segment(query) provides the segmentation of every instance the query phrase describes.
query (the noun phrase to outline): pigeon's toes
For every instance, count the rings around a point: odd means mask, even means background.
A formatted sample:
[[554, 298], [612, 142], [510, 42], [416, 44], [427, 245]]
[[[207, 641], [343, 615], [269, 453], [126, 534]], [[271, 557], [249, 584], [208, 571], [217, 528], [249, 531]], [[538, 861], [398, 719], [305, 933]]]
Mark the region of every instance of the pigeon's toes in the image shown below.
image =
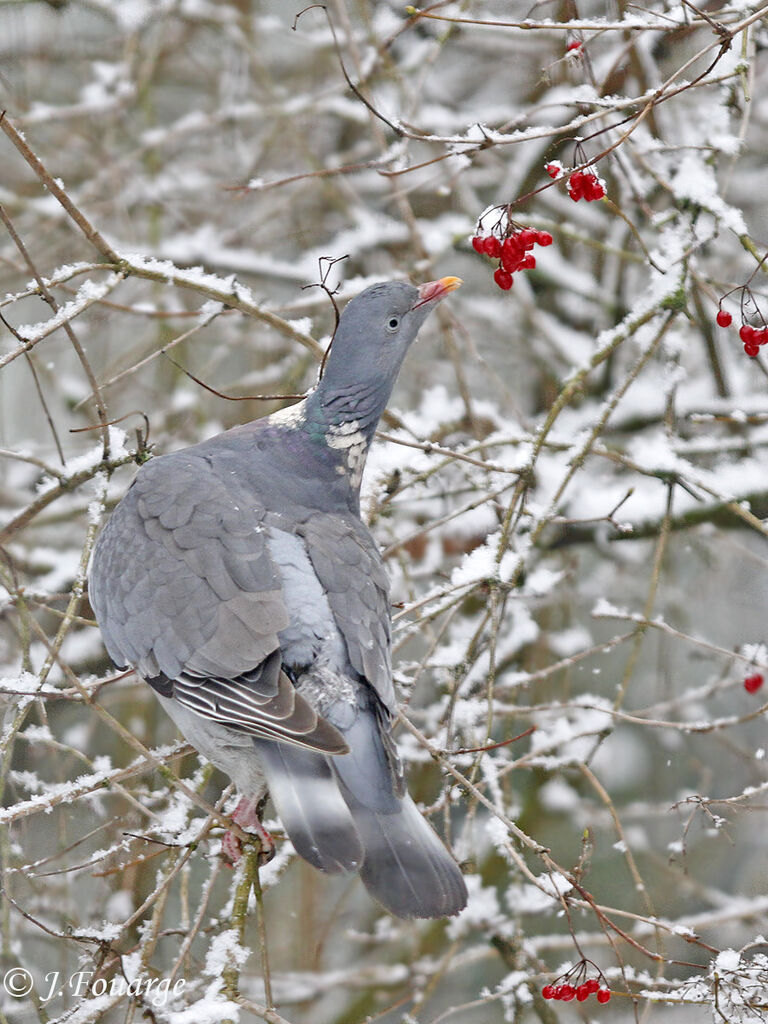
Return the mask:
[[[260, 847], [259, 856], [259, 863], [267, 863], [274, 857], [275, 851], [274, 839], [262, 823], [259, 816], [260, 809], [264, 802], [263, 797], [242, 797], [231, 817], [233, 822], [245, 831], [254, 834], [258, 839]], [[222, 838], [222, 852], [233, 864], [237, 864], [241, 857], [243, 852], [241, 840], [232, 830], [228, 830]]]

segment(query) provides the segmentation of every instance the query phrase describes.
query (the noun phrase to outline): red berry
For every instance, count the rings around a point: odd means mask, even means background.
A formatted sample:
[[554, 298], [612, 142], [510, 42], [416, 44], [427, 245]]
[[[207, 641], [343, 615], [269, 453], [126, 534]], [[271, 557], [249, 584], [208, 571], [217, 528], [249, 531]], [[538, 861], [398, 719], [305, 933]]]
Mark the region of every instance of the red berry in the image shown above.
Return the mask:
[[519, 267], [521, 262], [524, 257], [525, 251], [520, 245], [517, 236], [512, 236], [504, 240], [501, 250], [501, 261], [503, 269], [513, 274]]
[[757, 356], [759, 351], [759, 346], [755, 343], [747, 343], [744, 347], [745, 354], [750, 357], [753, 358]]
[[577, 201], [585, 196], [584, 190], [585, 184], [584, 180], [586, 176], [581, 172], [576, 171], [568, 178], [567, 189], [573, 201]]
[[553, 179], [557, 179], [562, 172], [562, 166], [559, 162], [557, 163], [549, 163], [545, 165], [545, 169], [548, 175]]
[[768, 343], [768, 328], [764, 327], [763, 328], [756, 330], [753, 339], [752, 344], [762, 345]]
[[749, 693], [754, 693], [762, 687], [764, 680], [763, 675], [759, 673], [755, 673], [745, 678], [743, 683], [745, 690]]
[[522, 261], [520, 265], [520, 269], [535, 269], [536, 265], [536, 258], [531, 253], [527, 253]]
[[543, 231], [539, 231], [537, 234], [537, 242], [539, 246], [545, 247], [553, 244], [553, 236], [549, 232]]
[[748, 324], [743, 324], [739, 331], [739, 336], [744, 345], [754, 343], [755, 328]]
[[610, 990], [601, 988], [597, 992], [596, 997], [598, 1002], [602, 1004], [606, 1003], [610, 1000], [611, 996]]
[[576, 990], [571, 984], [566, 984], [561, 987], [561, 994], [560, 998], [564, 1001], [569, 1001], [573, 999], [576, 994]]
[[583, 177], [583, 192], [587, 201], [593, 201], [601, 199], [606, 195], [605, 190], [597, 176], [591, 173], [586, 173]]
[[717, 324], [721, 327], [726, 328], [732, 324], [732, 315], [727, 311], [720, 309], [717, 314], [716, 319]]
[[569, 42], [566, 48], [566, 52], [572, 52], [578, 50], [582, 47], [582, 42], [578, 40], [573, 40]]
[[482, 236], [476, 236], [472, 238], [471, 243], [475, 251], [479, 253], [483, 254], [485, 250], [484, 248], [485, 240]]
[[554, 997], [555, 988], [551, 984], [543, 987], [541, 993], [542, 997], [547, 1000], [555, 998]]
[[501, 242], [496, 236], [488, 236], [484, 241], [483, 249], [484, 253], [492, 258], [496, 258], [500, 255], [501, 249]]
[[596, 993], [600, 988], [600, 984], [597, 978], [591, 978], [587, 980], [586, 985], [588, 989], [590, 994]]
[[562, 997], [562, 986], [555, 986], [553, 989], [552, 1000], [560, 1000]]
[[525, 228], [519, 232], [518, 238], [519, 242], [525, 250], [531, 250], [537, 242], [538, 232], [529, 228]]
[[496, 283], [501, 290], [509, 290], [512, 286], [513, 282], [513, 278], [511, 273], [501, 267], [496, 270], [493, 276]]
[[582, 984], [577, 987], [576, 992], [576, 997], [578, 1001], [584, 1001], [588, 998], [590, 993], [587, 984]]

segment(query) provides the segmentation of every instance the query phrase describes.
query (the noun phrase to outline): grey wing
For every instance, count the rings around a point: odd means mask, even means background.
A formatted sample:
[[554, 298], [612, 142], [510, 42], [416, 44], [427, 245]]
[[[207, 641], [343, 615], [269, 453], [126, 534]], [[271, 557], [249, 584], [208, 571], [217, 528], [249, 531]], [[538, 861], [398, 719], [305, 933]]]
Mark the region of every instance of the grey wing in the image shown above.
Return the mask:
[[341, 754], [348, 752], [348, 745], [336, 728], [322, 718], [312, 706], [298, 694], [293, 684], [281, 667], [281, 651], [276, 650], [254, 669], [235, 678], [201, 678], [185, 673], [173, 681], [163, 675], [147, 681], [162, 695], [173, 697], [179, 704], [203, 718], [239, 732], [263, 739], [280, 740], [326, 753]]
[[332, 613], [346, 644], [350, 661], [354, 669], [370, 683], [385, 706], [393, 714], [397, 708], [391, 668], [391, 629], [388, 580], [378, 548], [365, 525], [354, 515], [318, 514], [299, 526], [296, 532], [304, 538], [312, 566], [326, 593]]
[[278, 632], [289, 624], [279, 575], [268, 550], [258, 508], [253, 508], [253, 497], [238, 493], [235, 481], [225, 487], [204, 458], [185, 452], [154, 459], [144, 466], [97, 541], [90, 572], [89, 595], [109, 654], [118, 665], [130, 665], [165, 696], [172, 696], [194, 712], [237, 730], [331, 750], [347, 749], [342, 737], [304, 702], [280, 667]]

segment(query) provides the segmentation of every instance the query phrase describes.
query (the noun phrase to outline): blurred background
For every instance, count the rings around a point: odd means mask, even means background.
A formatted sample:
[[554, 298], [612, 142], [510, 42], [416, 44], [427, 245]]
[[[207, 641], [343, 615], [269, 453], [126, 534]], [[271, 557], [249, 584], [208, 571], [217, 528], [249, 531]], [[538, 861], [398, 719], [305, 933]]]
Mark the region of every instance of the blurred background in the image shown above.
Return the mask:
[[[593, 1020], [756, 1021], [768, 1018], [765, 707], [768, 478], [768, 363], [745, 353], [738, 329], [765, 327], [768, 220], [768, 4], [664, 2], [439, 2], [418, 11], [388, 0], [330, 0], [326, 8], [254, 0], [0, 1], [0, 315], [0, 955], [0, 1021], [236, 1021], [330, 1024]], [[413, 793], [463, 864], [472, 898], [454, 922], [397, 922], [372, 903], [357, 879], [325, 878], [295, 858], [287, 840], [260, 874], [264, 911], [237, 912], [242, 873], [226, 867], [208, 807], [235, 808], [226, 779], [188, 750], [144, 683], [109, 664], [87, 600], [84, 573], [98, 524], [130, 485], [137, 464], [288, 404], [222, 397], [299, 394], [312, 386], [335, 319], [322, 279], [341, 305], [370, 282], [397, 277], [417, 283], [447, 274], [464, 278], [414, 345], [367, 465], [363, 506], [392, 578], [396, 679], [408, 722], [397, 731]], [[497, 264], [470, 244], [502, 220], [554, 236], [505, 292], [492, 279]], [[614, 993], [608, 1004], [544, 1001], [540, 990], [581, 961]], [[569, 170], [593, 160], [607, 198], [574, 203], [565, 187]], [[165, 999], [124, 987], [146, 978], [185, 983]], [[544, 169], [554, 160], [567, 170], [555, 180]], [[720, 302], [732, 325], [715, 323]]]

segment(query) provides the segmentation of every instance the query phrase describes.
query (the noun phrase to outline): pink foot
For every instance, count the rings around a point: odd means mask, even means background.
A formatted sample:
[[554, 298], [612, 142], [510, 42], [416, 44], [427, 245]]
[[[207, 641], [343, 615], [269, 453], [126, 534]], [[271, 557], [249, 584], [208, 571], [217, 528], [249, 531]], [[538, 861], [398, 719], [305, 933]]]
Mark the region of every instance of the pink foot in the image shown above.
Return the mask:
[[222, 852], [224, 856], [230, 863], [228, 866], [232, 866], [236, 864], [242, 855], [242, 846], [240, 840], [232, 831], [228, 830], [224, 835], [222, 839]]
[[[272, 837], [262, 824], [259, 816], [260, 806], [262, 802], [262, 797], [242, 797], [232, 815], [232, 820], [244, 830], [253, 833], [258, 837], [261, 847], [259, 861], [266, 864], [275, 854], [275, 845]], [[228, 830], [222, 840], [222, 852], [233, 864], [237, 863], [242, 855], [242, 845], [240, 840], [234, 832]]]

